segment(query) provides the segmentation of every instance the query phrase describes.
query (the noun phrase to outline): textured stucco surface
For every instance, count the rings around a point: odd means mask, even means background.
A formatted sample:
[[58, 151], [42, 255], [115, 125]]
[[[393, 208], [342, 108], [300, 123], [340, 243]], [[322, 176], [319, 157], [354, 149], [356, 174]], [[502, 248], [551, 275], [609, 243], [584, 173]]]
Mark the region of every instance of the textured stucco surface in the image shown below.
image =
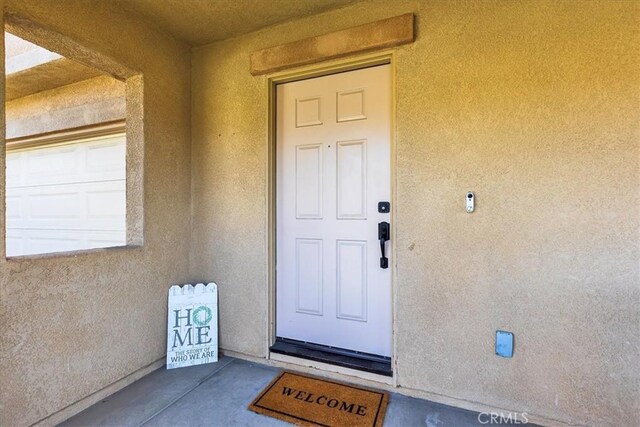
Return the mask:
[[[267, 311], [266, 211], [267, 95], [265, 77], [250, 76], [249, 57], [257, 50], [413, 11], [417, 19], [417, 42], [396, 49], [397, 136], [395, 225], [396, 229], [395, 335], [399, 386], [569, 422], [599, 425], [631, 425], [640, 423], [639, 390], [640, 339], [638, 335], [640, 291], [638, 236], [639, 217], [640, 3], [628, 1], [537, 1], [372, 1], [277, 26], [194, 50], [192, 80], [193, 235], [192, 273], [217, 281], [220, 287], [221, 347], [264, 358]], [[512, 330], [516, 338], [515, 358], [506, 360], [493, 355], [495, 329]], [[477, 209], [471, 216], [464, 211], [464, 193], [470, 189], [477, 193]]]
[[8, 101], [33, 94], [96, 77], [103, 73], [94, 68], [87, 67], [77, 62], [64, 58], [59, 58], [32, 67], [6, 76], [5, 96], [5, 100]]
[[6, 135], [8, 139], [48, 132], [97, 124], [126, 118], [126, 84], [108, 76], [102, 76], [34, 94], [5, 103], [6, 129]]
[[[106, 250], [70, 256], [58, 256], [7, 261], [0, 256], [0, 426], [29, 425], [162, 358], [165, 348], [166, 296], [169, 285], [189, 281], [188, 267], [190, 224], [190, 55], [188, 47], [132, 17], [124, 15], [112, 2], [1, 0], [0, 5], [101, 54], [103, 63], [118, 63], [125, 72], [136, 70], [144, 75], [144, 93], [138, 91], [140, 79], [132, 78], [130, 100], [143, 102], [143, 106], [131, 107], [129, 111], [144, 114], [144, 127], [136, 120], [127, 131], [132, 136], [144, 131], [144, 247]], [[81, 52], [74, 43], [69, 43], [62, 53], [70, 57], [73, 50]], [[0, 156], [0, 177], [4, 182], [4, 156]], [[0, 253], [4, 252], [4, 231], [1, 232]], [[4, 216], [0, 214], [0, 229], [4, 230]], [[4, 186], [0, 186], [0, 198], [4, 197]]]
[[358, 0], [217, 0], [111, 0], [127, 11], [133, 12], [166, 29], [175, 37], [188, 43], [193, 46], [201, 45], [251, 32], [280, 22], [318, 13], [343, 6]]
[[251, 74], [256, 75], [265, 74], [280, 70], [352, 55], [360, 53], [394, 47], [414, 41], [414, 17], [412, 13], [402, 15], [374, 22], [284, 44], [257, 51], [251, 54]]

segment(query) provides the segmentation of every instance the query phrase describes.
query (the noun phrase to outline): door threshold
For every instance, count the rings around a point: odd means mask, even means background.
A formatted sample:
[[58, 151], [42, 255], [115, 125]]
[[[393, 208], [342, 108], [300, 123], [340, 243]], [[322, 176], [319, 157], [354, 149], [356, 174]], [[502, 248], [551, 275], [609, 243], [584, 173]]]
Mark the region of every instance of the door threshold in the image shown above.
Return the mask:
[[328, 346], [285, 338], [277, 337], [273, 346], [270, 347], [270, 352], [306, 359], [347, 368], [371, 373], [388, 377], [392, 377], [391, 358], [387, 357]]

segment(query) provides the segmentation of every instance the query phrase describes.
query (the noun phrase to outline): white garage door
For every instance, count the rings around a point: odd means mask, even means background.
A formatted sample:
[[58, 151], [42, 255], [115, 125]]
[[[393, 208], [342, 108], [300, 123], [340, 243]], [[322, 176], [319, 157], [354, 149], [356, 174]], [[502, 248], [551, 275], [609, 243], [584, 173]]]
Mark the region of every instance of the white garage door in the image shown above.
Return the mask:
[[126, 245], [126, 146], [124, 133], [35, 148], [7, 150], [6, 236], [7, 256], [27, 255]]

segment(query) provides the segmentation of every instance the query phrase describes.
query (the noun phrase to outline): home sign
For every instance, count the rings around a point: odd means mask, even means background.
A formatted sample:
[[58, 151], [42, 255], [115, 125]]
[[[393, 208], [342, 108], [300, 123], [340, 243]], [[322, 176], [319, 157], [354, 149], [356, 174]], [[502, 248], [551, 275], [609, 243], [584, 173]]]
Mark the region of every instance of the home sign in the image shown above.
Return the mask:
[[167, 369], [217, 362], [218, 358], [218, 313], [217, 286], [214, 282], [206, 285], [199, 283], [194, 286], [187, 284], [182, 286], [174, 285], [169, 289], [168, 308], [167, 347]]

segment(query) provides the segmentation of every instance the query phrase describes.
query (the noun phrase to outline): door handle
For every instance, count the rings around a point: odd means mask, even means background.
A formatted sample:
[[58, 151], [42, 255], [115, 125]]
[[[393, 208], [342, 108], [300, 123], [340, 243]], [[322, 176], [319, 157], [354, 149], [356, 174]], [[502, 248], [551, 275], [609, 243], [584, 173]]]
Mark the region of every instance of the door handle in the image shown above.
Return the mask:
[[380, 244], [381, 253], [380, 264], [380, 268], [384, 269], [388, 269], [388, 259], [386, 256], [385, 246], [386, 241], [390, 240], [390, 224], [385, 221], [378, 223], [378, 237]]

